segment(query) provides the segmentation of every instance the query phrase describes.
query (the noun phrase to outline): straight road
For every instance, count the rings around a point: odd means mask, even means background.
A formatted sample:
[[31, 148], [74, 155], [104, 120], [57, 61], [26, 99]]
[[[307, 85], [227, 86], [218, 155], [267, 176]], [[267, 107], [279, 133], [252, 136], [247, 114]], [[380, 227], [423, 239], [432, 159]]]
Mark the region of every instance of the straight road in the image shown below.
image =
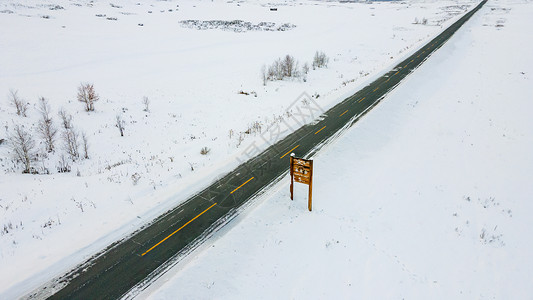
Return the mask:
[[310, 157], [324, 144], [357, 121], [362, 115], [378, 103], [391, 90], [446, 42], [472, 15], [487, 2], [484, 0], [476, 7], [415, 53], [384, 75], [324, 113], [314, 122], [300, 128], [227, 174], [199, 193], [126, 238], [110, 246], [62, 277], [54, 280], [54, 284], [48, 287], [46, 292], [41, 289], [32, 294], [30, 298], [48, 296], [52, 299], [114, 299], [119, 298], [136, 286], [148, 281], [185, 254], [193, 249], [215, 230], [230, 220], [240, 206], [269, 185], [275, 182], [289, 171], [289, 154], [293, 152], [300, 157]]

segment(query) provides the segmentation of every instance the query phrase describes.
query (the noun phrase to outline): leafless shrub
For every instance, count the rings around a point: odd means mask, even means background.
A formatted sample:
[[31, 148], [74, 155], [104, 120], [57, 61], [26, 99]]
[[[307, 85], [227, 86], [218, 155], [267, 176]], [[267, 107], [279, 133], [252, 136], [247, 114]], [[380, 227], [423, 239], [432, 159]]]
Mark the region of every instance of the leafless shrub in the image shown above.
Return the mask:
[[14, 152], [16, 160], [20, 161], [24, 164], [24, 169], [23, 173], [29, 173], [31, 168], [32, 161], [36, 158], [35, 147], [35, 142], [31, 136], [30, 132], [26, 131], [22, 126], [15, 125], [13, 133], [10, 137], [11, 146]]
[[73, 129], [75, 128], [71, 128], [62, 132], [62, 137], [64, 145], [64, 149], [73, 161], [75, 161], [79, 156], [79, 138], [78, 133]]
[[329, 59], [324, 52], [320, 51], [316, 51], [315, 55], [313, 59], [313, 65], [312, 63], [313, 69], [319, 68], [326, 67], [329, 61]]
[[98, 95], [95, 91], [93, 84], [86, 83], [82, 83], [78, 88], [78, 93], [77, 97], [78, 101], [85, 103], [85, 110], [89, 112], [90, 111], [94, 111], [94, 102], [95, 102], [99, 100], [99, 96]]
[[61, 108], [58, 113], [61, 119], [63, 128], [66, 130], [71, 129], [72, 127], [72, 115], [71, 115], [62, 108]]
[[263, 85], [263, 86], [267, 86], [266, 85], [268, 81], [268, 73], [266, 67], [266, 65], [262, 65], [261, 70], [261, 77]]
[[142, 102], [144, 106], [144, 109], [142, 109], [146, 112], [149, 112], [150, 111], [149, 109], [150, 101], [148, 97], [144, 96]]
[[116, 126], [119, 130], [122, 137], [124, 136], [125, 124], [124, 119], [123, 121], [122, 116], [121, 114], [117, 114], [116, 117]]
[[85, 159], [89, 159], [88, 151], [89, 147], [88, 139], [85, 133], [86, 132], [82, 132], [82, 146], [84, 153], [84, 157]]
[[67, 173], [71, 171], [71, 167], [68, 160], [63, 153], [60, 157], [59, 164], [58, 168], [57, 166], [58, 173]]
[[302, 71], [303, 75], [307, 75], [309, 72], [309, 68], [310, 70], [308, 63], [306, 62], [302, 67]]
[[211, 149], [207, 147], [203, 147], [200, 152], [201, 155], [207, 155], [210, 151]]
[[282, 80], [285, 78], [297, 77], [301, 76], [300, 75], [298, 64], [294, 57], [290, 55], [286, 55], [283, 59], [279, 58], [277, 59], [267, 68], [264, 66], [262, 67], [261, 72], [263, 83], [265, 86], [267, 81]]
[[290, 55], [286, 55], [284, 59], [282, 61], [281, 67], [283, 71], [283, 76], [286, 77], [296, 77], [298, 70], [298, 63], [294, 58], [294, 57]]
[[45, 143], [46, 149], [48, 152], [52, 152], [54, 149], [55, 138], [57, 133], [57, 130], [53, 123], [53, 121], [50, 112], [50, 106], [47, 101], [44, 97], [40, 97], [39, 102], [39, 111], [42, 118], [39, 120], [37, 129]]
[[18, 91], [14, 90], [10, 90], [10, 94], [9, 96], [10, 102], [14, 107], [15, 105], [17, 115], [25, 117], [27, 117], [27, 110], [29, 105], [22, 99], [18, 96]]

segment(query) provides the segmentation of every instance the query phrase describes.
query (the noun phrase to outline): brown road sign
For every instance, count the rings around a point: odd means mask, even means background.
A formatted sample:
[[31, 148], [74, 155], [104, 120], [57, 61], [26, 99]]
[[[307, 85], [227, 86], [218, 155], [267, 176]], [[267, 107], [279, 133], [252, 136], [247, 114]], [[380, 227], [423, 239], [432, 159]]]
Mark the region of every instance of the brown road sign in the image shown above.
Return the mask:
[[291, 200], [293, 200], [293, 189], [294, 181], [305, 184], [309, 185], [308, 208], [310, 212], [312, 209], [312, 187], [313, 165], [313, 161], [295, 157], [291, 153], [290, 162], [290, 167], [291, 183], [290, 188], [291, 196]]

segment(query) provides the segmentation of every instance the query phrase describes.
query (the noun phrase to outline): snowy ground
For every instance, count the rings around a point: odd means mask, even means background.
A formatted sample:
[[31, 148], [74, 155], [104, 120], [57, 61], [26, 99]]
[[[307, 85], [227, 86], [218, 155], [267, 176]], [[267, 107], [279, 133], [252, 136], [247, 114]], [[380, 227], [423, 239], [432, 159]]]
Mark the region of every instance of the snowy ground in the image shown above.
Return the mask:
[[[7, 0], [0, 3], [0, 95], [0, 139], [6, 139], [16, 124], [23, 125], [35, 136], [39, 157], [34, 166], [38, 172], [51, 171], [51, 175], [23, 175], [7, 143], [0, 143], [0, 298], [11, 298], [66, 270], [93, 253], [183, 200], [213, 179], [215, 175], [234, 167], [244, 145], [253, 139], [253, 134], [244, 133], [256, 122], [263, 128], [282, 117], [286, 109], [303, 91], [321, 96], [316, 101], [326, 109], [435, 35], [477, 1], [469, 0], [438, 1], [434, 0], [387, 3], [344, 3], [311, 1], [270, 3], [266, 1], [127, 1]], [[46, 153], [35, 129], [38, 119], [37, 100], [40, 95], [46, 97], [51, 105], [56, 126], [60, 124], [56, 112], [61, 108], [72, 114], [74, 127], [89, 136], [89, 158], [70, 162], [73, 172], [58, 174], [57, 167], [63, 150], [61, 139], [57, 139], [55, 153]], [[264, 88], [259, 73], [261, 66], [289, 53], [302, 63], [310, 63], [315, 50], [323, 50], [330, 58], [329, 68], [312, 70], [305, 81], [299, 79], [270, 82]], [[271, 22], [289, 30], [236, 32], [222, 29], [195, 30], [182, 25], [183, 20], [231, 20], [235, 19], [252, 23]], [[76, 99], [76, 90], [81, 82], [92, 82], [101, 98], [95, 112], [87, 113]], [[16, 89], [29, 106], [28, 117], [18, 117], [8, 100], [9, 89]], [[122, 138], [114, 124], [117, 113], [126, 121], [126, 133]], [[143, 111], [142, 96], [150, 98], [149, 112]], [[199, 154], [202, 146], [212, 149], [208, 155]], [[427, 26], [412, 22], [428, 18]], [[268, 9], [272, 6], [279, 8], [275, 13]], [[255, 92], [258, 96], [238, 94]], [[140, 179], [134, 186], [133, 175]]]
[[530, 35], [533, 1], [498, 1], [488, 3], [445, 45], [376, 108], [333, 144], [314, 158], [314, 212], [306, 212], [306, 186], [297, 185], [295, 202], [289, 199], [288, 177], [267, 196], [256, 200], [255, 206], [223, 233], [217, 235], [188, 261], [172, 270], [144, 295], [150, 299], [340, 299], [531, 299], [533, 270], [533, 220], [530, 215], [533, 210], [533, 121], [531, 117], [533, 93], [533, 45]]

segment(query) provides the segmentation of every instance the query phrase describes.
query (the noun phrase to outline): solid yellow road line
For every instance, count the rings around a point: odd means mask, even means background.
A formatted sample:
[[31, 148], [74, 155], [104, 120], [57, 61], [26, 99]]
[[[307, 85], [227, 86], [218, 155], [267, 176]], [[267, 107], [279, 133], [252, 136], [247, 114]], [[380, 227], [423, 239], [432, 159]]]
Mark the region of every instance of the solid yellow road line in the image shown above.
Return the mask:
[[317, 134], [325, 128], [327, 126], [323, 126], [322, 128], [315, 132], [315, 136]]
[[358, 103], [359, 103], [366, 99], [366, 97], [363, 98], [358, 101]]
[[196, 216], [185, 224], [162, 240], [149, 249], [140, 256], [142, 256], [146, 255], [149, 252], [158, 246], [173, 235], [178, 232], [186, 226], [192, 222], [206, 212], [216, 205], [218, 203], [215, 203], [213, 204], [205, 210]]
[[281, 155], [280, 159], [284, 157], [298, 147], [300, 146], [298, 145], [296, 146], [282, 156]]
[[373, 92], [377, 91], [379, 88], [378, 86], [377, 88], [373, 90]]
[[253, 177], [251, 177], [251, 178], [242, 184], [238, 187], [236, 188], [231, 192], [229, 193], [232, 194], [246, 184], [253, 179], [255, 178]]
[[347, 110], [343, 112], [340, 116], [341, 116], [348, 112], [348, 110]]

